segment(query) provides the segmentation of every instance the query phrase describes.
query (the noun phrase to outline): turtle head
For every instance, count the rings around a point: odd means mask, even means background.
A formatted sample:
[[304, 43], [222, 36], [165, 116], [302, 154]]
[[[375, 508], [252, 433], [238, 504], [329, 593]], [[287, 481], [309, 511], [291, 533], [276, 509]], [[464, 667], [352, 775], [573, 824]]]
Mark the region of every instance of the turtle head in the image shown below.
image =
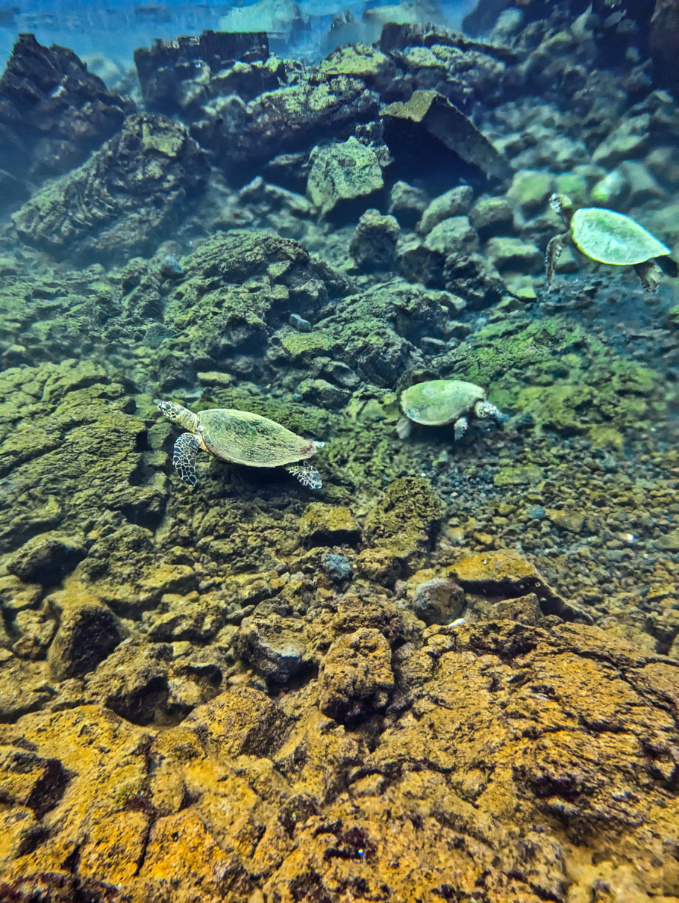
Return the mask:
[[509, 416], [502, 412], [493, 404], [485, 400], [477, 402], [474, 409], [474, 413], [477, 418], [481, 420], [494, 419], [498, 422], [502, 422], [507, 420]]
[[158, 407], [162, 414], [169, 420], [178, 424], [191, 432], [196, 432], [199, 425], [199, 421], [198, 416], [184, 407], [174, 402], [160, 401]]
[[567, 226], [569, 226], [575, 209], [573, 202], [570, 197], [564, 194], [554, 193], [549, 197], [549, 203], [552, 210], [558, 214]]

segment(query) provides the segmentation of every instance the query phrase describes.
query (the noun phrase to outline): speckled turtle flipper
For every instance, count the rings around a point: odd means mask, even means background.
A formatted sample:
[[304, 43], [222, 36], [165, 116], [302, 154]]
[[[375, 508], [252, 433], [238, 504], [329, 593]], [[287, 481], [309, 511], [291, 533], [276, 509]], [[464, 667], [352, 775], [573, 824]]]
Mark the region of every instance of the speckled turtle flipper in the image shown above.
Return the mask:
[[306, 462], [302, 463], [286, 465], [285, 469], [303, 485], [311, 489], [318, 489], [322, 488], [322, 480], [319, 472], [312, 466]]
[[466, 432], [468, 427], [468, 421], [466, 417], [461, 417], [455, 421], [454, 426], [454, 437], [456, 441], [460, 440]]
[[177, 471], [179, 478], [186, 484], [191, 487], [195, 487], [197, 483], [197, 476], [195, 468], [196, 456], [201, 447], [200, 441], [197, 436], [191, 433], [183, 433], [176, 441], [174, 445], [173, 464]]

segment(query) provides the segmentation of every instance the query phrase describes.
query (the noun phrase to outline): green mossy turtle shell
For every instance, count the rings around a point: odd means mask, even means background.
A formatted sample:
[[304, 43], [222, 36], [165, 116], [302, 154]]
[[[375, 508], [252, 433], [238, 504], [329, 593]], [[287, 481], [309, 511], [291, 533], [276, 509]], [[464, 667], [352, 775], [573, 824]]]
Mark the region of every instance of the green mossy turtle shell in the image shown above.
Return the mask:
[[670, 250], [643, 227], [631, 218], [617, 212], [602, 208], [586, 207], [576, 211], [571, 220], [572, 237], [579, 250], [592, 259], [602, 263], [614, 265], [633, 265], [645, 262], [657, 257], [669, 255]]
[[231, 409], [210, 409], [200, 413], [200, 421], [204, 429], [204, 437], [208, 450], [218, 457], [231, 462], [256, 467], [274, 467], [296, 462], [312, 456], [317, 450], [317, 445], [297, 435], [281, 425], [257, 414]]
[[461, 416], [469, 412], [476, 402], [484, 400], [486, 396], [484, 390], [474, 384], [459, 380], [449, 380], [443, 379], [423, 382], [412, 386], [405, 390], [401, 397], [401, 404], [404, 414], [414, 422], [425, 425], [443, 425], [454, 422]]

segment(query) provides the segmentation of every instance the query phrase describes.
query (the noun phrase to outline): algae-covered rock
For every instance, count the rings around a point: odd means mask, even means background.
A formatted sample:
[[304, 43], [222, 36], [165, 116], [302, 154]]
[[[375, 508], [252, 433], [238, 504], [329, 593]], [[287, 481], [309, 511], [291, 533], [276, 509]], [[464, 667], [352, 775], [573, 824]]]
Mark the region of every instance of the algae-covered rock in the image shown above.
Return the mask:
[[80, 676], [96, 668], [122, 640], [122, 632], [118, 621], [109, 608], [94, 596], [76, 587], [70, 587], [50, 597], [49, 601], [52, 609], [59, 612], [59, 627], [49, 650], [48, 659], [51, 673], [55, 679], [60, 680]]
[[436, 624], [445, 624], [456, 619], [462, 610], [464, 603], [464, 594], [460, 586], [450, 580], [439, 577], [435, 577], [417, 584], [414, 591], [412, 601], [412, 609], [414, 614], [427, 625]]
[[505, 180], [509, 174], [509, 166], [506, 160], [493, 146], [464, 113], [441, 94], [433, 90], [416, 90], [406, 103], [398, 101], [384, 108], [381, 112], [384, 123], [384, 138], [396, 159], [408, 159], [413, 166], [415, 162], [413, 147], [426, 156], [425, 146], [433, 141], [448, 149], [449, 154], [490, 178]]
[[68, 573], [74, 569], [77, 564], [87, 553], [81, 539], [54, 532], [36, 535], [22, 546], [7, 562], [7, 569], [25, 582], [36, 582], [48, 586], [58, 583]]
[[417, 226], [418, 234], [426, 235], [439, 223], [451, 217], [466, 216], [469, 212], [473, 198], [473, 189], [469, 186], [458, 186], [435, 198], [425, 209]]
[[531, 592], [538, 596], [544, 614], [556, 614], [568, 620], [578, 619], [592, 624], [592, 616], [582, 608], [566, 601], [547, 583], [534, 566], [519, 553], [512, 550], [500, 550], [492, 552], [485, 552], [472, 555], [462, 559], [452, 566], [451, 570], [458, 582], [466, 591], [486, 595], [493, 595], [502, 599], [525, 596]]
[[256, 613], [251, 617], [247, 617], [242, 621], [235, 638], [235, 649], [240, 657], [262, 675], [273, 685], [281, 685], [302, 671], [311, 661], [305, 625], [301, 619], [284, 618], [275, 614], [261, 616]]
[[549, 172], [522, 170], [515, 174], [507, 194], [508, 200], [516, 204], [522, 212], [529, 216], [541, 211], [545, 206], [554, 186], [554, 178]]
[[361, 204], [364, 209], [370, 206], [384, 185], [381, 167], [375, 152], [352, 137], [342, 144], [328, 145], [315, 148], [311, 155], [311, 167], [307, 184], [307, 195], [323, 216], [327, 216], [331, 213], [336, 216], [351, 216]]
[[377, 629], [362, 628], [335, 641], [323, 659], [319, 674], [320, 691], [319, 708], [324, 714], [339, 721], [352, 721], [379, 711], [386, 707], [394, 682], [391, 666], [391, 653], [388, 642]]
[[300, 522], [300, 533], [303, 539], [311, 545], [340, 545], [345, 543], [354, 544], [360, 539], [361, 531], [349, 508], [342, 506], [325, 504], [315, 502], [308, 505]]
[[284, 151], [294, 151], [318, 141], [320, 136], [337, 136], [344, 129], [369, 120], [378, 111], [379, 95], [368, 89], [362, 78], [328, 73], [327, 77], [320, 75], [317, 83], [313, 78], [265, 92], [253, 100], [245, 109], [241, 103], [234, 105], [229, 97], [219, 97], [203, 108], [201, 119], [193, 128], [193, 133], [200, 144], [213, 152], [218, 162], [241, 179], [243, 166], [269, 159]]
[[151, 254], [162, 235], [173, 229], [200, 196], [206, 184], [208, 169], [207, 158], [184, 127], [170, 119], [152, 114], [135, 114], [127, 119], [120, 133], [111, 139], [85, 164], [41, 189], [12, 218], [20, 241], [61, 259], [68, 258], [77, 263], [99, 261], [121, 261], [135, 254]]
[[399, 226], [397, 220], [392, 216], [384, 216], [374, 209], [370, 209], [361, 215], [359, 222], [350, 244], [350, 253], [360, 271], [371, 272], [393, 269], [396, 247], [399, 236]]
[[370, 544], [393, 554], [406, 569], [415, 570], [423, 566], [442, 517], [442, 504], [426, 480], [414, 477], [407, 477], [396, 480], [390, 484], [384, 497], [366, 516], [364, 527], [365, 537]]
[[133, 415], [135, 403], [120, 384], [108, 378], [102, 368], [88, 362], [69, 361], [61, 363], [7, 370], [0, 376], [0, 395], [2, 399], [0, 473], [12, 476], [1, 485], [3, 503], [0, 519], [0, 550], [11, 551], [30, 540], [32, 545], [11, 560], [14, 571], [28, 579], [47, 583], [56, 582], [85, 555], [81, 535], [115, 512], [121, 517], [135, 517], [148, 523], [156, 523], [164, 506], [164, 491], [152, 472], [139, 477], [143, 470], [143, 440], [146, 428], [144, 421]]

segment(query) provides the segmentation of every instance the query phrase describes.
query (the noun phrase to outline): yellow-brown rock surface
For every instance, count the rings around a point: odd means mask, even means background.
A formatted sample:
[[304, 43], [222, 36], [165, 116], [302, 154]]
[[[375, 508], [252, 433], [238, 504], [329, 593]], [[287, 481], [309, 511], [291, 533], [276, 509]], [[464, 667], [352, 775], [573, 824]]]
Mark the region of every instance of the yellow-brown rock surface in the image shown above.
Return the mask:
[[[1, 899], [94, 900], [289, 903], [296, 901], [546, 901], [676, 901], [679, 897], [677, 774], [679, 770], [679, 667], [667, 658], [646, 654], [587, 625], [561, 624], [550, 631], [506, 620], [426, 628], [420, 648], [409, 642], [392, 651], [394, 683], [390, 706], [346, 727], [319, 711], [318, 701], [336, 666], [347, 676], [345, 656], [325, 654], [322, 682], [314, 679], [273, 701], [261, 690], [236, 685], [197, 708], [181, 724], [161, 730], [132, 725], [99, 705], [25, 715], [0, 733], [0, 813]], [[356, 636], [367, 669], [372, 649], [378, 678], [389, 643]]]

